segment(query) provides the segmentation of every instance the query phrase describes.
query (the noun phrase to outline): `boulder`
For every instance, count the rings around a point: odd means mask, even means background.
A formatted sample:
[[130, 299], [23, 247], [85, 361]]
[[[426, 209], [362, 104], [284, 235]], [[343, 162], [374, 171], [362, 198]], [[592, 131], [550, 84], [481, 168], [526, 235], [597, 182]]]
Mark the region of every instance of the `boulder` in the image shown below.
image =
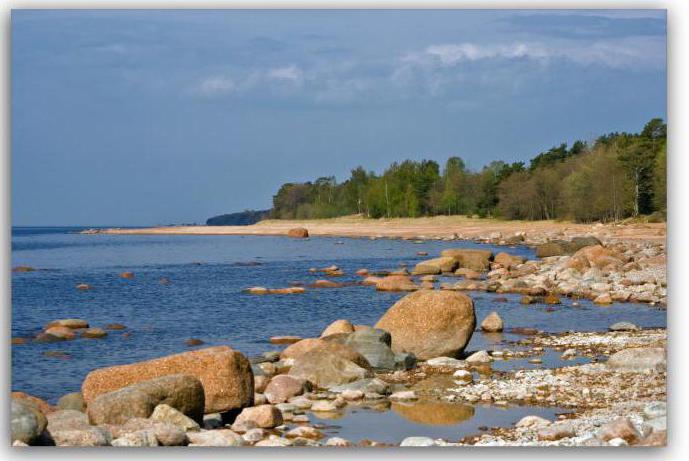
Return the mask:
[[11, 399], [21, 400], [25, 403], [39, 410], [42, 414], [46, 415], [50, 413], [55, 410], [51, 405], [42, 399], [25, 393], [23, 392], [15, 391], [11, 393]]
[[[377, 291], [415, 291], [421, 288], [413, 282], [408, 276], [400, 275], [389, 275], [378, 280], [375, 286]], [[368, 276], [367, 280], [373, 278]]]
[[59, 399], [57, 405], [58, 408], [64, 410], [74, 410], [84, 412], [86, 408], [86, 404], [80, 391], [66, 394]]
[[280, 354], [280, 359], [296, 359], [308, 352], [316, 351], [323, 352], [327, 352], [338, 356], [353, 362], [359, 366], [367, 369], [371, 366], [364, 356], [350, 347], [334, 341], [330, 341], [318, 338], [307, 338], [289, 346]]
[[603, 293], [593, 298], [593, 303], [600, 305], [608, 305], [612, 303], [613, 302], [612, 298], [609, 293]]
[[345, 333], [350, 333], [354, 332], [354, 327], [350, 321], [342, 319], [335, 321], [328, 326], [321, 334], [321, 338], [334, 334]]
[[597, 433], [597, 438], [606, 442], [616, 438], [624, 439], [629, 444], [633, 444], [637, 442], [642, 438], [640, 434], [628, 418], [624, 417], [620, 417], [602, 426]]
[[489, 315], [485, 317], [480, 326], [484, 332], [499, 332], [503, 331], [503, 322], [497, 312], [493, 311]]
[[273, 428], [283, 424], [283, 419], [281, 411], [274, 406], [269, 404], [252, 407], [244, 408], [235, 420], [235, 424], [240, 424], [246, 421], [250, 421], [255, 423], [255, 427], [262, 428]]
[[309, 237], [309, 233], [307, 229], [303, 228], [293, 228], [288, 231], [288, 237], [295, 238], [307, 238]]
[[112, 437], [109, 431], [102, 427], [89, 427], [84, 429], [57, 431], [51, 432], [50, 437], [56, 446], [73, 447], [97, 447], [110, 445], [112, 441]]
[[629, 372], [637, 372], [649, 370], [660, 371], [666, 370], [666, 352], [664, 348], [641, 347], [639, 348], [632, 348], [624, 349], [611, 355], [606, 363], [608, 368], [616, 371]]
[[417, 263], [412, 272], [413, 275], [435, 275], [443, 273], [452, 272], [456, 269], [458, 263], [456, 259], [452, 257], [447, 256], [428, 260]]
[[374, 326], [389, 332], [392, 338], [392, 350], [398, 353], [410, 353], [423, 360], [441, 356], [455, 356], [461, 352], [469, 341], [476, 325], [473, 301], [465, 294], [449, 291], [437, 291], [424, 290], [405, 296], [392, 306]]
[[586, 260], [591, 267], [595, 267], [599, 269], [612, 268], [618, 268], [627, 262], [627, 258], [611, 249], [598, 244], [591, 246], [587, 246], [580, 249], [572, 256], [573, 259], [582, 258]]
[[184, 431], [199, 430], [200, 426], [198, 422], [172, 407], [166, 404], [160, 404], [155, 407], [153, 412], [150, 416], [151, 420], [169, 424], [177, 427]]
[[327, 388], [347, 383], [372, 376], [371, 372], [353, 362], [333, 353], [320, 350], [313, 350], [303, 354], [296, 358], [288, 374], [291, 376], [304, 379], [316, 386], [322, 388]]
[[490, 363], [492, 360], [491, 356], [484, 350], [475, 352], [466, 358], [466, 363], [471, 364], [483, 364]]
[[52, 326], [54, 327], [47, 328], [44, 333], [51, 336], [55, 337], [61, 340], [71, 340], [75, 339], [76, 335], [73, 329], [67, 327], [59, 326]]
[[166, 404], [176, 409], [197, 421], [202, 421], [204, 409], [204, 390], [201, 383], [197, 378], [187, 375], [169, 375], [145, 381], [141, 381], [129, 386], [108, 393], [100, 394], [88, 403], [87, 412], [90, 422], [95, 425], [106, 424], [123, 424], [129, 419], [137, 417], [144, 418], [150, 417], [156, 407], [161, 404]]
[[53, 327], [64, 327], [72, 329], [77, 329], [88, 328], [89, 324], [86, 320], [75, 318], [69, 318], [67, 319], [61, 319], [52, 321], [46, 325], [45, 329]]
[[85, 338], [90, 338], [94, 339], [103, 338], [107, 336], [107, 332], [101, 328], [86, 328], [88, 329], [85, 329], [81, 332], [81, 336]]
[[51, 433], [58, 431], [69, 430], [77, 430], [89, 428], [89, 419], [87, 415], [79, 411], [73, 410], [58, 410], [47, 415], [47, 430]]
[[269, 342], [272, 344], [293, 344], [298, 342], [304, 339], [298, 336], [274, 336], [269, 338]]
[[490, 267], [490, 262], [493, 258], [493, 254], [491, 250], [473, 249], [446, 249], [441, 252], [441, 256], [454, 258], [457, 262], [459, 267], [465, 267], [480, 272], [486, 271]]
[[132, 418], [122, 425], [113, 427], [113, 437], [120, 438], [129, 433], [133, 433], [143, 431], [152, 432], [157, 440], [158, 445], [165, 446], [177, 446], [186, 445], [187, 441], [187, 436], [184, 430], [172, 424], [141, 418]]
[[244, 355], [226, 346], [215, 346], [136, 363], [97, 369], [88, 374], [82, 385], [82, 392], [88, 405], [99, 395], [119, 389], [135, 383], [167, 375], [178, 374], [190, 375], [197, 378], [202, 383], [205, 394], [205, 413], [222, 412], [249, 406], [253, 403], [254, 385], [250, 363]]
[[44, 415], [35, 407], [23, 400], [11, 398], [11, 413], [10, 417], [11, 435], [11, 442], [19, 441], [29, 445], [36, 441], [40, 437], [47, 425], [47, 421]]
[[567, 246], [568, 242], [560, 240], [548, 242], [536, 246], [536, 256], [540, 258], [550, 257], [555, 256], [560, 256], [568, 254]]
[[345, 339], [344, 344], [358, 352], [366, 358], [372, 368], [380, 370], [405, 370], [411, 368], [415, 365], [415, 358], [410, 359], [400, 354], [395, 354], [391, 348], [391, 335], [386, 331], [375, 328], [369, 328], [357, 331], [348, 335]]
[[291, 376], [282, 374], [284, 375], [278, 375], [272, 378], [265, 389], [264, 394], [268, 402], [273, 404], [286, 402], [291, 398], [303, 394], [308, 388], [308, 383], [301, 379]]
[[494, 261], [502, 266], [507, 269], [509, 269], [525, 262], [525, 258], [519, 256], [511, 255], [505, 252], [501, 252], [495, 256]]

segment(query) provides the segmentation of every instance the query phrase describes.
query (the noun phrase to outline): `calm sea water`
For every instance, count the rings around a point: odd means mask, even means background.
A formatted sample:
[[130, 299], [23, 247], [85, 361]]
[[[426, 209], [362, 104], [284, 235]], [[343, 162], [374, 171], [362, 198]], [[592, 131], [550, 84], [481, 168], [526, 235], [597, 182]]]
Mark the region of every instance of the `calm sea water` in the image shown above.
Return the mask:
[[[358, 281], [353, 272], [362, 267], [372, 270], [393, 270], [406, 263], [410, 268], [423, 257], [416, 256], [416, 251], [427, 251], [431, 257], [448, 247], [480, 247], [472, 243], [429, 241], [419, 245], [408, 241], [329, 238], [296, 239], [256, 236], [144, 236], [80, 235], [75, 228], [14, 228], [12, 232], [12, 266], [29, 265], [41, 271], [12, 274], [12, 337], [33, 337], [41, 331], [42, 326], [54, 319], [75, 317], [87, 319], [93, 327], [116, 322], [125, 324], [130, 336], [112, 330], [105, 340], [78, 340], [48, 344], [31, 342], [12, 347], [12, 388], [55, 401], [61, 394], [78, 390], [85, 375], [94, 368], [137, 361], [188, 350], [184, 340], [197, 337], [209, 345], [227, 344], [251, 356], [276, 348], [266, 341], [272, 335], [316, 336], [332, 321], [343, 317], [355, 323], [373, 324], [403, 293], [378, 293], [371, 287], [356, 286], [334, 289], [312, 289], [301, 295], [257, 296], [241, 292], [249, 286], [284, 287], [295, 281], [308, 283], [323, 277], [308, 273], [309, 268], [337, 264], [347, 273], [337, 281]], [[577, 309], [568, 301], [549, 312], [544, 306], [521, 306], [517, 296], [506, 296], [507, 303], [494, 294], [473, 293], [479, 320], [494, 309], [500, 313], [508, 327], [533, 327], [552, 332], [575, 330], [583, 331], [604, 330], [615, 321], [628, 320], [645, 327], [666, 325], [665, 311], [633, 304], [600, 308], [583, 301]], [[488, 347], [495, 338], [474, 333], [468, 350]], [[524, 247], [492, 249], [534, 258], [532, 249]], [[77, 283], [89, 283], [93, 288], [89, 292], [75, 290]], [[135, 280], [120, 279], [120, 272], [134, 271]], [[66, 353], [62, 358], [45, 355], [49, 351]], [[499, 341], [519, 338], [505, 333]], [[168, 286], [158, 283], [163, 276], [171, 281]]]

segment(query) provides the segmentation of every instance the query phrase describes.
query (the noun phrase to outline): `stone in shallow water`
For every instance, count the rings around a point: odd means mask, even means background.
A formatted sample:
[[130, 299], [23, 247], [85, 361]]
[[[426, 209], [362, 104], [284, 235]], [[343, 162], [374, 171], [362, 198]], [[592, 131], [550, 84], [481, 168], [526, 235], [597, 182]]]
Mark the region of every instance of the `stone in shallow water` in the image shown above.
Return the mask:
[[492, 359], [488, 353], [484, 350], [473, 353], [468, 358], [467, 356], [466, 362], [471, 364], [482, 363], [488, 363], [492, 361]]
[[612, 331], [637, 331], [641, 328], [631, 322], [627, 322], [623, 321], [622, 322], [618, 322], [613, 324], [609, 326], [609, 330]]
[[415, 392], [413, 391], [400, 391], [394, 393], [390, 395], [389, 399], [395, 401], [406, 401], [417, 400], [418, 398]]
[[521, 428], [535, 428], [547, 426], [551, 424], [550, 420], [534, 415], [524, 416], [519, 422], [515, 424], [516, 427]]
[[435, 367], [462, 368], [468, 367], [465, 361], [449, 357], [436, 357], [425, 361], [426, 365]]
[[436, 445], [435, 444], [434, 440], [428, 437], [406, 437], [400, 444], [401, 447], [423, 447]]
[[360, 390], [366, 393], [375, 393], [385, 395], [390, 394], [390, 385], [386, 382], [378, 378], [366, 378], [331, 388], [330, 390], [334, 392], [343, 392], [346, 390]]

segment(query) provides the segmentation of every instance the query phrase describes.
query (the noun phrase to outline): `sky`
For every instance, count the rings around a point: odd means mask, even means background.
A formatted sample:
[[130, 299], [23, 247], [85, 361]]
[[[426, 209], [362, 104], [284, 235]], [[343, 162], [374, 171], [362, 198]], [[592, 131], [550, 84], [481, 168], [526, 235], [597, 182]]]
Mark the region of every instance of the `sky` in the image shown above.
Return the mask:
[[145, 225], [203, 222], [210, 216], [247, 209], [270, 209], [273, 195], [284, 182], [302, 182], [333, 174], [342, 182], [357, 165], [379, 172], [394, 161], [434, 159], [442, 165], [449, 156], [460, 155], [471, 169], [479, 169], [493, 160], [524, 161], [553, 146], [616, 131], [638, 132], [651, 117], [666, 118], [666, 14], [664, 10], [183, 10], [13, 10], [11, 28], [12, 205], [13, 225]]

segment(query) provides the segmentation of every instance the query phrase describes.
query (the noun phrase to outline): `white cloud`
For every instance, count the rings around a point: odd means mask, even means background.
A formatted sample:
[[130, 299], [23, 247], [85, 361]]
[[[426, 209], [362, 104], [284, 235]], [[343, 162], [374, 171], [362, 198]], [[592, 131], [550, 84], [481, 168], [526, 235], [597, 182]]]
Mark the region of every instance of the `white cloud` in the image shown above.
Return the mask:
[[303, 71], [298, 67], [294, 65], [284, 67], [276, 68], [272, 69], [267, 72], [267, 77], [271, 79], [277, 80], [290, 81], [294, 83], [301, 83], [304, 77]]
[[220, 76], [212, 76], [201, 81], [197, 88], [197, 92], [205, 96], [209, 96], [229, 94], [236, 90], [236, 84], [232, 79]]
[[611, 40], [586, 42], [578, 41], [563, 41], [547, 43], [534, 42], [530, 43], [517, 42], [508, 44], [482, 45], [468, 42], [456, 44], [433, 44], [420, 51], [409, 53], [400, 59], [397, 71], [401, 73], [410, 68], [419, 67], [428, 69], [459, 66], [461, 63], [495, 59], [529, 59], [543, 61], [561, 59], [583, 65], [596, 64], [614, 68], [646, 68], [650, 66], [657, 68], [664, 66], [665, 56], [665, 40], [661, 37], [638, 36]]

